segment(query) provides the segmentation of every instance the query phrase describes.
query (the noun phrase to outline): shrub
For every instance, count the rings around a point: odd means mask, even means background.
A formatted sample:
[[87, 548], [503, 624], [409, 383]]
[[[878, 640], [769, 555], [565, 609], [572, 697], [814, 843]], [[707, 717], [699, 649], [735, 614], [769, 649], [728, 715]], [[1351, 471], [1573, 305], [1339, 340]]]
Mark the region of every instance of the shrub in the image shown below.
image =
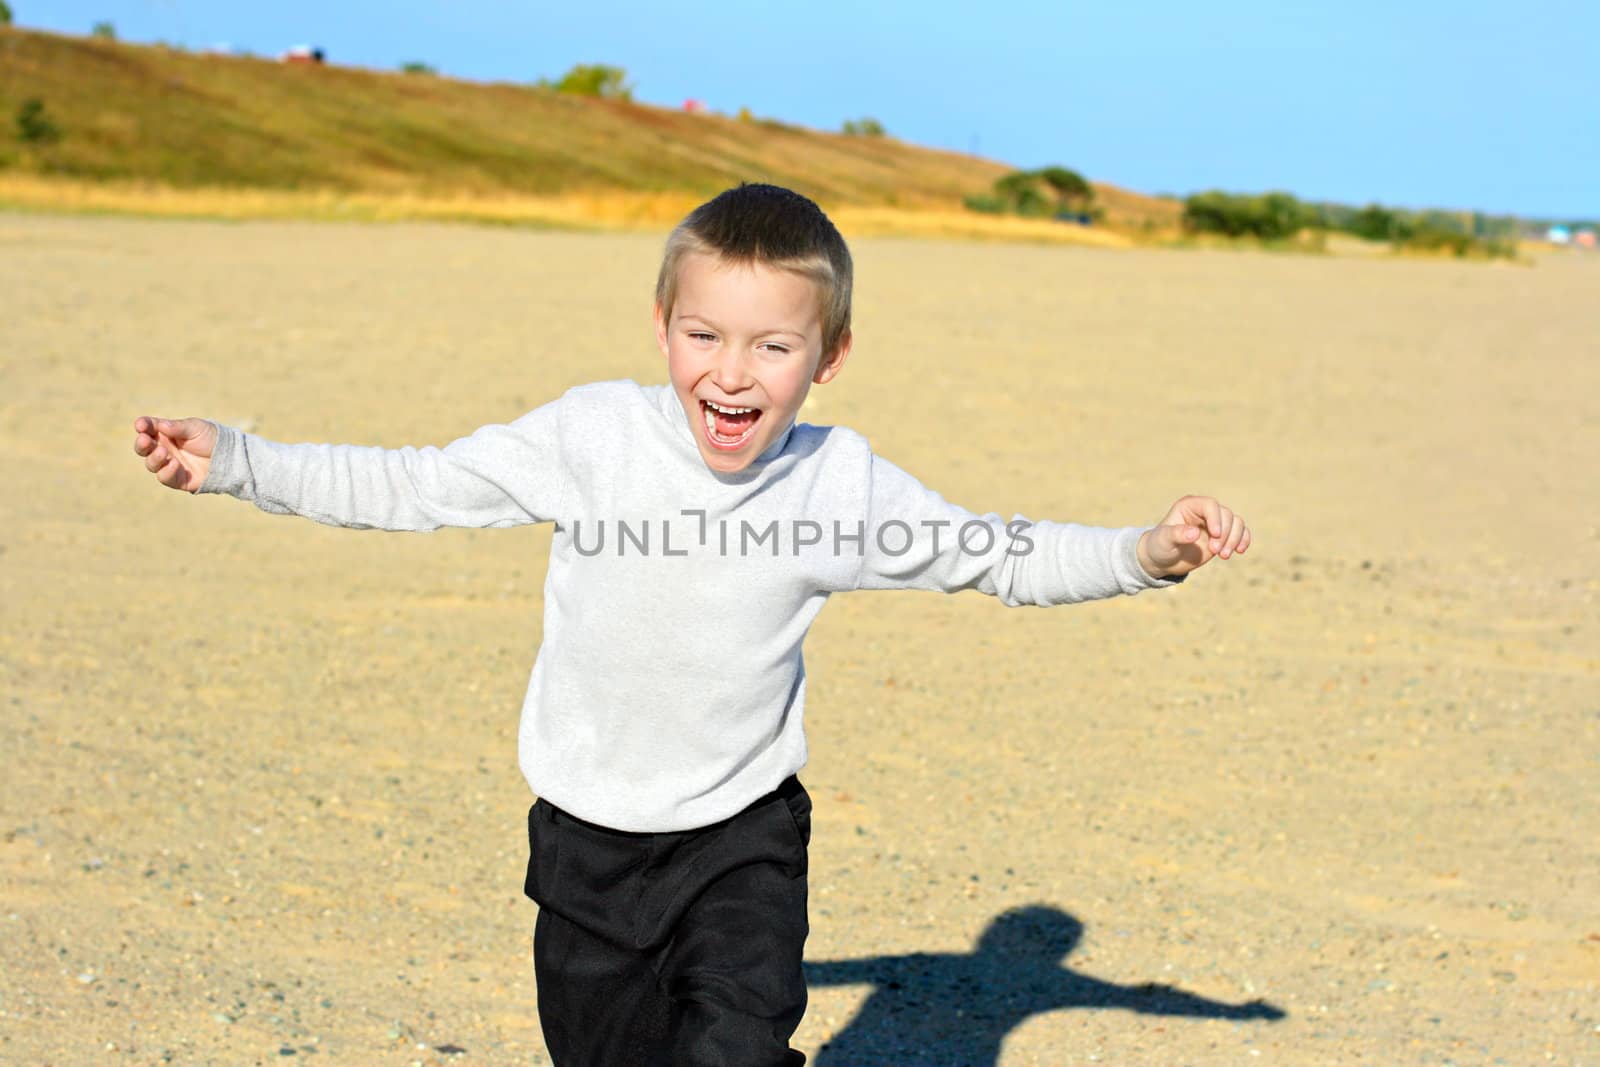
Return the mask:
[[841, 127], [841, 133], [852, 136], [879, 137], [886, 135], [886, 130], [882, 123], [872, 117], [865, 117], [859, 120], [846, 120]]
[[1045, 194], [1035, 186], [1025, 186], [1018, 190], [1012, 201], [1012, 206], [1015, 213], [1028, 217], [1044, 217], [1054, 214], [1057, 208]]
[[1445, 252], [1458, 256], [1465, 256], [1470, 250], [1475, 241], [1470, 236], [1451, 232], [1443, 228], [1424, 226], [1415, 229], [1396, 242], [1399, 246], [1420, 251], [1437, 252]]
[[1197, 232], [1213, 232], [1232, 235], [1244, 232], [1243, 213], [1238, 204], [1242, 198], [1216, 191], [1193, 194], [1185, 199], [1182, 223], [1185, 229]]
[[1516, 250], [1514, 241], [1479, 238], [1438, 222], [1424, 214], [1423, 221], [1414, 226], [1403, 236], [1395, 239], [1394, 244], [1397, 249], [1439, 254], [1444, 253], [1460, 258], [1476, 257], [1487, 258], [1515, 258]]
[[1404, 239], [1411, 229], [1397, 213], [1374, 202], [1357, 211], [1340, 225], [1336, 227], [1364, 239], [1376, 241], [1391, 241]]
[[1515, 257], [1516, 220], [1511, 218], [1432, 210], [1408, 211], [1372, 203], [1358, 209], [1336, 204], [1318, 205], [1321, 225], [1371, 241], [1384, 241], [1401, 250], [1448, 254], [1460, 257]]
[[1289, 193], [1271, 192], [1260, 195], [1243, 195], [1214, 191], [1193, 194], [1186, 199], [1182, 225], [1191, 232], [1220, 234], [1231, 237], [1253, 237], [1265, 240], [1278, 240], [1290, 237], [1315, 221], [1314, 214]]
[[572, 67], [554, 85], [543, 79], [538, 85], [563, 93], [578, 95], [632, 101], [633, 86], [626, 82], [626, 73], [623, 68], [602, 64], [579, 64]]
[[1256, 238], [1268, 242], [1285, 240], [1308, 228], [1316, 231], [1310, 244], [1319, 245], [1327, 230], [1345, 232], [1366, 240], [1388, 242], [1397, 250], [1470, 257], [1515, 257], [1514, 228], [1505, 227], [1504, 221], [1468, 213], [1396, 210], [1373, 202], [1361, 208], [1330, 202], [1306, 204], [1283, 192], [1247, 195], [1209, 191], [1186, 198], [1183, 225], [1192, 232]]
[[991, 214], [1002, 214], [1011, 210], [1008, 202], [996, 196], [984, 195], [973, 195], [964, 198], [963, 203], [970, 210]]
[[46, 113], [43, 101], [38, 98], [27, 98], [19, 105], [15, 117], [15, 122], [18, 140], [24, 143], [35, 144], [49, 144], [60, 140], [61, 134], [60, 128], [54, 123]]
[[12, 10], [5, 0], [0, 0], [0, 26], [8, 26], [12, 24], [13, 18]]
[[400, 67], [401, 72], [408, 74], [431, 75], [435, 75], [437, 72], [436, 68], [424, 62], [412, 60], [402, 63]]
[[117, 37], [113, 23], [109, 21], [99, 21], [94, 24], [91, 30], [91, 36], [98, 39], [111, 41], [115, 41]]
[[993, 213], [1012, 213], [1030, 217], [1052, 216], [1084, 223], [1093, 222], [1099, 216], [1092, 207], [1093, 189], [1077, 172], [1063, 167], [1053, 166], [1034, 171], [1016, 171], [995, 180], [992, 195], [967, 197], [964, 202], [969, 209]]

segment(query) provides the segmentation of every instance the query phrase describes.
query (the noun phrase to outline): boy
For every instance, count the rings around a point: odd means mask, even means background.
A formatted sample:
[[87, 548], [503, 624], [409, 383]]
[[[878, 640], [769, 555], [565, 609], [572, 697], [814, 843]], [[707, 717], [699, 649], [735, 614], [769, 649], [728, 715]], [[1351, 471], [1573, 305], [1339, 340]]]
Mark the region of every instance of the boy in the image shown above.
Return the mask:
[[661, 1063], [753, 1067], [804, 1062], [787, 1044], [806, 1005], [802, 973], [810, 802], [794, 774], [804, 765], [802, 639], [830, 592], [866, 588], [979, 589], [1012, 604], [1058, 604], [1173, 585], [1194, 568], [1250, 547], [1245, 523], [1212, 498], [1184, 497], [1155, 528], [1110, 530], [975, 515], [950, 504], [883, 459], [852, 431], [795, 422], [810, 387], [835, 378], [850, 353], [851, 259], [841, 236], [812, 201], [776, 186], [743, 185], [697, 208], [669, 237], [658, 281], [654, 330], [668, 366], [668, 386], [613, 382], [581, 387], [507, 425], [488, 426], [439, 450], [276, 444], [201, 420], [137, 419], [135, 450], [163, 484], [190, 491], [230, 493], [270, 512], [299, 514], [330, 524], [400, 530], [554, 522], [542, 644], [532, 671], [519, 730], [519, 763], [534, 792], [526, 891], [540, 906], [534, 937], [539, 1010], [548, 1047], [557, 1066]]

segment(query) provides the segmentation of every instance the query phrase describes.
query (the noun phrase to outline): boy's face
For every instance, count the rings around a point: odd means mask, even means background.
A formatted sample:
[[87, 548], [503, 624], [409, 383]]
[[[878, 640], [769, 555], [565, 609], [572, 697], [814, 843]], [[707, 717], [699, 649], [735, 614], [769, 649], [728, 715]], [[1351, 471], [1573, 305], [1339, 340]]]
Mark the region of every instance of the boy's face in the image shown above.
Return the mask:
[[742, 471], [794, 422], [811, 385], [825, 383], [837, 374], [851, 345], [848, 333], [834, 353], [823, 353], [820, 298], [815, 283], [799, 274], [758, 265], [729, 265], [713, 255], [692, 252], [680, 263], [676, 297], [670, 321], [664, 321], [659, 305], [655, 312], [657, 340], [668, 361], [669, 378], [688, 416], [690, 430], [708, 467], [723, 474]]

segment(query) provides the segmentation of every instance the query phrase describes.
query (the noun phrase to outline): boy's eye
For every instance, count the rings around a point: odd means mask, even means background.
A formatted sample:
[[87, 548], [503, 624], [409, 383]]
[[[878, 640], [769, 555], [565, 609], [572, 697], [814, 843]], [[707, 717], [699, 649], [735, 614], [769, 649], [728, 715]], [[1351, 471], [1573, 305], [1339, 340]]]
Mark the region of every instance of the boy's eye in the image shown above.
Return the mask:
[[715, 340], [715, 335], [707, 332], [699, 331], [692, 331], [688, 334], [690, 338], [697, 341], [708, 342]]
[[759, 346], [762, 350], [771, 352], [775, 354], [783, 354], [789, 351], [788, 346], [773, 342], [768, 342]]

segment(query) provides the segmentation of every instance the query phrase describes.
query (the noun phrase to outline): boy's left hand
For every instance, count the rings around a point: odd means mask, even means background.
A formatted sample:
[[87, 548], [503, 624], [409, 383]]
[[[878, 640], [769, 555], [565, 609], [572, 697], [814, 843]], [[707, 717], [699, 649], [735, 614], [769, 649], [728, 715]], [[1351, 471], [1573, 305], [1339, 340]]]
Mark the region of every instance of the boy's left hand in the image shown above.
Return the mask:
[[1251, 534], [1243, 519], [1212, 497], [1188, 496], [1177, 500], [1160, 524], [1144, 532], [1137, 545], [1140, 565], [1153, 577], [1177, 577], [1196, 569], [1216, 557], [1225, 559], [1247, 550], [1251, 542]]

